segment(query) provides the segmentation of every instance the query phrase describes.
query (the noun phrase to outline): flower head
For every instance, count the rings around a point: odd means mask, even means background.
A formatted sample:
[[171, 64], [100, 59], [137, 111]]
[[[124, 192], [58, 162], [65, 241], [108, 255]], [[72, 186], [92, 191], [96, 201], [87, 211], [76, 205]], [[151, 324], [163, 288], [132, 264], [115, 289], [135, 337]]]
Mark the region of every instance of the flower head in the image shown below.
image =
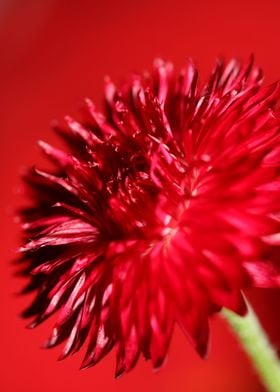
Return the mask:
[[280, 94], [279, 83], [262, 88], [262, 73], [250, 59], [243, 65], [234, 60], [226, 64], [218, 62], [206, 84], [199, 88], [197, 71], [191, 60], [177, 77], [172, 64], [156, 60], [153, 75], [133, 75], [118, 90], [108, 78], [105, 83], [105, 115], [98, 112], [90, 100], [86, 99], [81, 122], [66, 116], [66, 126], [56, 129], [67, 144], [67, 152], [40, 141], [40, 146], [54, 164], [53, 171], [31, 170], [26, 177], [31, 193], [32, 204], [22, 212], [26, 242], [21, 250], [26, 273], [31, 279], [26, 291], [35, 290], [35, 301], [24, 313], [24, 317], [33, 317], [32, 328], [56, 312], [56, 321], [46, 347], [52, 347], [64, 341], [61, 359], [87, 346], [82, 368], [94, 365], [115, 346], [117, 361], [116, 375], [132, 370], [140, 354], [152, 361], [153, 367], [158, 368], [166, 357], [174, 325], [179, 325], [201, 356], [207, 352], [209, 316], [225, 307], [241, 315], [247, 312], [241, 292], [246, 287], [278, 287], [280, 282], [278, 255], [280, 239], [279, 221], [280, 203], [280, 123], [276, 105]]

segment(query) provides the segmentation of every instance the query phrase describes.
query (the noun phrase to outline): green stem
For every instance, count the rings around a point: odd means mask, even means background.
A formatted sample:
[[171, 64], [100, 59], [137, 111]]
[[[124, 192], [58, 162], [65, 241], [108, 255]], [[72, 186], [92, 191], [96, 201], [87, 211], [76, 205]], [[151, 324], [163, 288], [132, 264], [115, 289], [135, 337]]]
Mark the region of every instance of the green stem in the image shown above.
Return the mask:
[[238, 338], [245, 351], [246, 351], [262, 382], [269, 392], [280, 392], [280, 363], [276, 352], [272, 346], [254, 311], [247, 301], [248, 313], [243, 317], [241, 317], [232, 312], [227, 309], [222, 309], [222, 314]]

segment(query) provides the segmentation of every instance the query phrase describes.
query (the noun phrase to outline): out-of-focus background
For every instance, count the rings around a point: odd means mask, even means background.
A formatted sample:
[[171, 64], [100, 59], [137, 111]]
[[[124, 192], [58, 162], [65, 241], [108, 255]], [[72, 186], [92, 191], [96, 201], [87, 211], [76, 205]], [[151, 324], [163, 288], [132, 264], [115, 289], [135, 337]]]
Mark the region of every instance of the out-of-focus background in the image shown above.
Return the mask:
[[[177, 68], [184, 65], [188, 57], [192, 56], [200, 68], [203, 79], [209, 73], [216, 56], [245, 58], [253, 51], [257, 62], [264, 68], [267, 84], [280, 77], [279, 33], [280, 11], [280, 2], [276, 0], [144, 0], [140, 1], [122, 0], [0, 0], [0, 172], [1, 247], [0, 284], [1, 303], [0, 310], [0, 391], [5, 392], [61, 392], [92, 391], [217, 392], [256, 392], [263, 391], [252, 370], [249, 363], [225, 324], [218, 317], [212, 321], [212, 346], [207, 361], [200, 360], [180, 332], [176, 331], [171, 346], [168, 362], [160, 372], [154, 374], [149, 364], [141, 360], [134, 371], [119, 380], [113, 380], [114, 354], [110, 355], [96, 367], [82, 372], [78, 370], [82, 355], [77, 355], [63, 362], [56, 362], [60, 349], [48, 351], [39, 348], [47, 337], [53, 320], [33, 331], [25, 330], [25, 323], [17, 316], [30, 299], [14, 296], [23, 284], [21, 280], [12, 276], [13, 268], [9, 261], [14, 258], [19, 238], [18, 228], [13, 219], [13, 210], [21, 202], [17, 190], [20, 184], [19, 174], [26, 166], [42, 162], [36, 142], [39, 138], [55, 143], [55, 137], [49, 127], [51, 119], [62, 119], [64, 114], [75, 115], [84, 97], [91, 97], [101, 106], [104, 74], [119, 82], [129, 71], [151, 69], [153, 58], [160, 56], [173, 61]], [[280, 347], [280, 294], [272, 290], [250, 291], [249, 296], [256, 309], [276, 348]]]

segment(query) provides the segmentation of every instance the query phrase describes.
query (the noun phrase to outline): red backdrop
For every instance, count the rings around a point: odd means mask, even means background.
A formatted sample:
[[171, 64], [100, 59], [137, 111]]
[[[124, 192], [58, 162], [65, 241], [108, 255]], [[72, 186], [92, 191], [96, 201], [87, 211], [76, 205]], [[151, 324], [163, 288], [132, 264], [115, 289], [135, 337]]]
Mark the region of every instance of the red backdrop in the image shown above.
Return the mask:
[[[56, 362], [59, 350], [46, 351], [39, 348], [48, 336], [52, 320], [34, 331], [27, 330], [17, 315], [27, 302], [29, 298], [18, 298], [13, 294], [23, 285], [20, 279], [12, 277], [13, 268], [8, 261], [14, 258], [18, 240], [18, 229], [12, 218], [12, 211], [21, 199], [17, 193], [20, 171], [25, 167], [41, 160], [36, 144], [36, 139], [56, 140], [49, 128], [50, 119], [60, 118], [67, 113], [75, 115], [83, 97], [88, 96], [100, 103], [103, 85], [103, 76], [109, 74], [117, 81], [129, 71], [150, 68], [153, 58], [157, 56], [172, 60], [177, 67], [182, 66], [190, 55], [194, 57], [204, 76], [218, 54], [228, 58], [233, 55], [244, 58], [254, 51], [258, 63], [262, 65], [267, 76], [267, 83], [280, 77], [279, 32], [280, 3], [276, 0], [198, 0], [124, 1], [68, 0], [1, 0], [0, 5], [0, 117], [1, 137], [0, 141], [1, 177], [0, 207], [1, 211], [1, 247], [0, 280], [1, 308], [0, 315], [1, 341], [0, 388], [2, 392], [91, 391], [98, 390], [123, 392], [128, 391], [197, 392], [201, 391], [254, 392], [263, 391], [245, 356], [221, 319], [212, 320], [212, 345], [208, 360], [203, 361], [198, 358], [182, 335], [177, 331], [172, 341], [168, 363], [159, 373], [152, 373], [149, 363], [140, 362], [134, 371], [117, 381], [113, 380], [114, 358], [112, 354], [95, 368], [82, 372], [78, 370], [81, 359], [80, 354], [63, 362]], [[276, 347], [280, 346], [279, 317], [280, 294], [271, 290], [248, 293]]]

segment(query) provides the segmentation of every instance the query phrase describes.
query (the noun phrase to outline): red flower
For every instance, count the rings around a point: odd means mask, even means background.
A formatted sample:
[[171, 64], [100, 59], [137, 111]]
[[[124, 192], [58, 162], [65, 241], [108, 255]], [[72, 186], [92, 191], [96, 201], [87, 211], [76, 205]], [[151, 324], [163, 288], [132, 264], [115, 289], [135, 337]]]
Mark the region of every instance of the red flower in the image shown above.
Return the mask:
[[225, 65], [219, 61], [204, 88], [198, 87], [198, 73], [191, 61], [177, 78], [171, 64], [156, 60], [153, 75], [133, 76], [118, 90], [110, 80], [105, 81], [106, 115], [100, 114], [90, 100], [85, 100], [84, 119], [80, 123], [66, 116], [66, 129], [57, 129], [68, 146], [68, 153], [40, 142], [43, 150], [56, 166], [52, 173], [34, 169], [26, 178], [32, 193], [32, 206], [23, 212], [26, 243], [22, 249], [22, 259], [26, 264], [25, 272], [30, 276], [30, 283], [25, 291], [35, 290], [36, 300], [24, 313], [25, 317], [35, 317], [31, 327], [37, 325], [57, 311], [56, 323], [46, 346], [51, 347], [66, 340], [61, 359], [78, 350], [84, 345], [88, 346], [82, 368], [94, 365], [115, 346], [117, 355], [117, 376], [132, 369], [141, 353], [157, 368], [165, 359], [175, 322], [179, 325], [202, 356], [207, 352], [209, 316], [225, 307], [243, 316], [247, 309], [240, 290], [250, 286], [263, 287], [279, 286], [278, 255], [280, 239], [279, 221], [280, 161], [280, 124], [276, 104], [280, 94], [279, 83], [261, 89], [262, 73], [250, 60], [242, 66], [234, 60]]

